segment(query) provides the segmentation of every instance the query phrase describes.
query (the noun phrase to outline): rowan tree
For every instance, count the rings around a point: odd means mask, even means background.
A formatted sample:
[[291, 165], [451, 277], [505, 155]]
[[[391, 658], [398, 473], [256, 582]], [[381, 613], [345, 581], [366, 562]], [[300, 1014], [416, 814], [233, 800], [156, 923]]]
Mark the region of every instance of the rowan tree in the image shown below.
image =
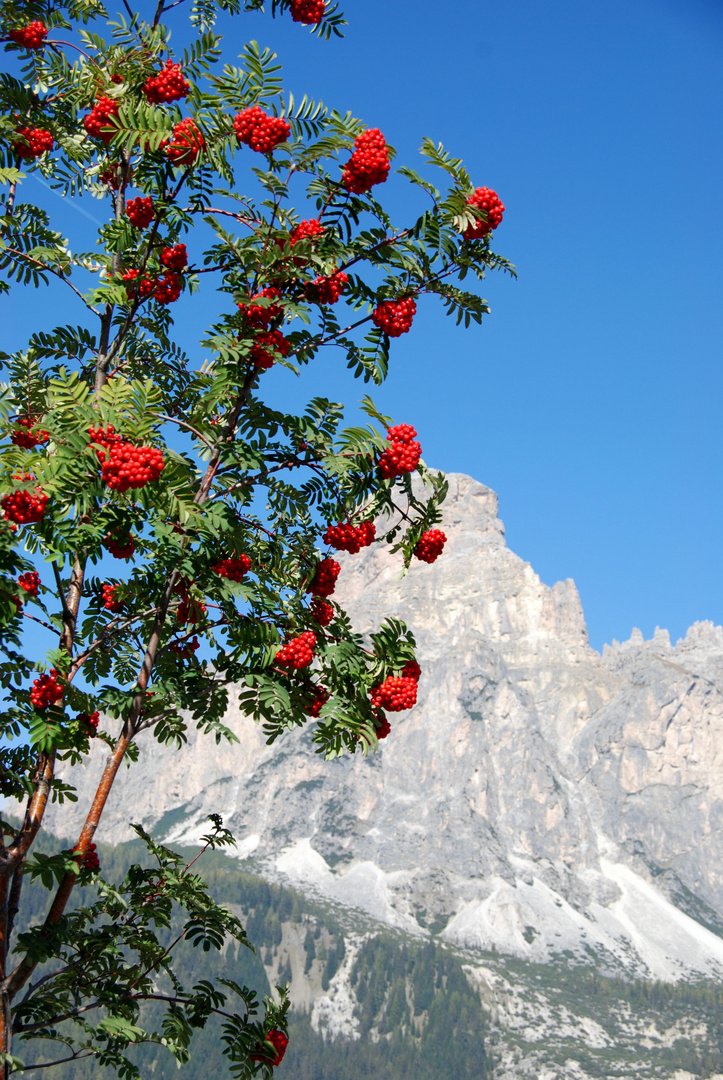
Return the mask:
[[[421, 156], [443, 176], [442, 190], [408, 166], [397, 171], [409, 184], [409, 220], [395, 225], [381, 203], [395, 153], [378, 127], [284, 92], [275, 53], [250, 41], [234, 65], [215, 23], [264, 8], [260, 0], [195, 0], [188, 14], [180, 0], [140, 13], [127, 3], [110, 12], [100, 0], [1, 0], [0, 31], [8, 64], [0, 84], [1, 166], [0, 291], [54, 289], [64, 296], [69, 321], [50, 330], [33, 327], [25, 348], [1, 356], [7, 376], [0, 404], [0, 612], [3, 654], [2, 794], [18, 807], [0, 831], [0, 1048], [6, 1076], [22, 1069], [22, 1039], [47, 1039], [49, 1063], [92, 1055], [124, 1077], [140, 1076], [127, 1050], [144, 1039], [162, 1040], [180, 1064], [188, 1059], [192, 1031], [220, 1015], [230, 1076], [271, 1075], [286, 1046], [286, 993], [260, 1006], [252, 989], [232, 983], [182, 986], [173, 971], [174, 946], [184, 938], [207, 952], [230, 938], [248, 945], [241, 922], [213, 901], [195, 867], [142, 832], [150, 864], [132, 867], [120, 886], [103, 881], [93, 840], [118, 770], [142, 738], [182, 747], [190, 724], [217, 740], [237, 738], [224, 719], [231, 698], [261, 723], [270, 743], [286, 729], [309, 724], [324, 756], [373, 751], [391, 729], [388, 715], [414, 705], [419, 675], [412, 634], [391, 614], [378, 632], [362, 640], [333, 596], [339, 568], [332, 552], [388, 543], [403, 568], [415, 557], [429, 564], [442, 553], [443, 477], [427, 470], [410, 416], [395, 425], [364, 397], [369, 424], [344, 428], [342, 406], [319, 396], [287, 415], [265, 401], [269, 368], [284, 367], [288, 378], [332, 347], [357, 380], [381, 384], [388, 371], [390, 340], [411, 331], [418, 304], [439, 300], [458, 323], [480, 322], [489, 308], [475, 289], [488, 268], [512, 269], [489, 245], [504, 208], [493, 190], [475, 186], [460, 161], [427, 139]], [[73, 849], [41, 854], [35, 845], [49, 800], [73, 799], [72, 771], [88, 754], [93, 739], [108, 745], [104, 773]], [[42, 207], [22, 198], [33, 170], [70, 200], [95, 196], [108, 211], [93, 251], [79, 251]], [[342, 32], [342, 14], [325, 0], [271, 0], [271, 16], [293, 19], [323, 39]], [[189, 347], [174, 331], [174, 312], [199, 298], [214, 315], [199, 346]], [[45, 921], [18, 934], [24, 880], [37, 878], [50, 890]], [[214, 816], [203, 849], [234, 842]], [[169, 32], [187, 18], [188, 47], [174, 53]], [[148, 1001], [164, 1011], [158, 1031], [144, 1026]], [[95, 900], [77, 905], [75, 884], [93, 887]]]

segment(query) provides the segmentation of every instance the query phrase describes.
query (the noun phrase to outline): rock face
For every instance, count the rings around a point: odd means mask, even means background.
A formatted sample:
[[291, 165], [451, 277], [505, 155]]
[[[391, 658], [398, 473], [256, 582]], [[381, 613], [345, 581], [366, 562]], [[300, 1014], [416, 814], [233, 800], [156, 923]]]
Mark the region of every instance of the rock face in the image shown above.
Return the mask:
[[[113, 842], [128, 838], [131, 819], [171, 841], [190, 841], [205, 831], [207, 813], [219, 812], [239, 840], [239, 855], [269, 873], [415, 934], [439, 933], [449, 942], [544, 960], [564, 951], [600, 959], [611, 968], [673, 980], [695, 972], [723, 974], [723, 748], [723, 630], [708, 623], [697, 623], [674, 648], [663, 630], [647, 643], [636, 630], [628, 642], [606, 647], [602, 656], [590, 647], [578, 594], [571, 579], [546, 587], [528, 564], [507, 549], [495, 492], [465, 476], [452, 474], [443, 525], [449, 544], [434, 566], [417, 563], [401, 578], [399, 561], [379, 545], [345, 558], [335, 596], [347, 608], [358, 631], [369, 632], [389, 614], [405, 619], [417, 638], [422, 674], [418, 704], [410, 713], [391, 715], [392, 733], [375, 757], [352, 756], [326, 764], [314, 752], [306, 732], [291, 732], [267, 748], [258, 728], [232, 708], [228, 721], [241, 742], [231, 747], [192, 735], [187, 750], [175, 754], [146, 743], [137, 764], [120, 776], [98, 838]], [[53, 813], [49, 827], [66, 834], [78, 828], [77, 811], [67, 804]], [[88, 792], [103, 763], [99, 747], [78, 786]]]

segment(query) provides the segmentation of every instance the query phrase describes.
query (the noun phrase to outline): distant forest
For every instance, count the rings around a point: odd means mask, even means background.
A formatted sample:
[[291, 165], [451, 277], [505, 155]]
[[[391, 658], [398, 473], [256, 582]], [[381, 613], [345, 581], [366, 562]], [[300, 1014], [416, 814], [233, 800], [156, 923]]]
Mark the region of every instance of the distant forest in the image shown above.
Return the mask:
[[[292, 889], [276, 885], [240, 870], [234, 859], [208, 852], [199, 867], [218, 899], [242, 913], [254, 951], [238, 947], [221, 954], [198, 954], [185, 943], [179, 947], [177, 974], [189, 986], [200, 976], [228, 978], [256, 989], [260, 997], [272, 993], [265, 967], [277, 963], [277, 982], [291, 981], [291, 967], [280, 951], [286, 923], [301, 927], [302, 951], [297, 960], [308, 974], [315, 962], [326, 990], [345, 958], [350, 931], [368, 933], [351, 966], [350, 980], [357, 1002], [358, 1039], [331, 1038], [313, 1030], [308, 1012], [292, 1010], [289, 1049], [277, 1073], [281, 1080], [493, 1080], [495, 1074], [495, 1041], [489, 1018], [463, 972], [464, 957], [435, 940], [421, 940], [378, 928], [356, 927], [354, 913], [339, 912], [311, 900]], [[694, 1014], [709, 1027], [707, 1040], [681, 1038], [654, 1051], [661, 1076], [673, 1076], [678, 1068], [703, 1079], [723, 1072], [723, 987], [710, 983], [693, 984], [629, 981], [600, 974], [594, 967], [565, 964], [532, 965], [515, 958], [504, 958], [507, 978], [518, 978], [604, 1023], [611, 1010], [626, 1003], [635, 1014], [652, 1013], [661, 1023], [674, 1024], [677, 1016]], [[170, 1055], [156, 1044], [139, 1047], [132, 1056], [146, 1080], [220, 1080], [229, 1073], [219, 1045], [218, 1028], [211, 1025], [196, 1035], [192, 1062], [179, 1070]], [[577, 1059], [590, 1077], [625, 1076], [625, 1055], [611, 1047], [581, 1050]], [[130, 863], [146, 859], [145, 847], [137, 842], [99, 849], [104, 877], [119, 882]], [[39, 1073], [55, 1080], [109, 1080], [116, 1075], [89, 1058]], [[57, 1046], [36, 1040], [16, 1043], [13, 1051], [28, 1064], [62, 1057]], [[41, 885], [25, 883], [33, 923], [44, 917], [48, 894]], [[78, 890], [77, 903], [90, 898]]]

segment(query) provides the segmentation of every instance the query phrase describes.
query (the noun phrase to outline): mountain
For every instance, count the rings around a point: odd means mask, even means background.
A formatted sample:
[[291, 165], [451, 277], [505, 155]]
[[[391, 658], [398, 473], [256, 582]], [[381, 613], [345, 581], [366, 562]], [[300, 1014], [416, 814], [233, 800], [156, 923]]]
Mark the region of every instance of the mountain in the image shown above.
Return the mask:
[[[188, 748], [177, 752], [142, 743], [139, 763], [121, 773], [101, 823], [98, 838], [113, 845], [129, 839], [132, 820], [173, 844], [190, 845], [205, 831], [208, 813], [220, 813], [237, 838], [242, 867], [352, 916], [367, 934], [384, 926], [410, 941], [432, 940], [463, 957], [467, 976], [506, 1034], [541, 1022], [549, 1040], [553, 1013], [519, 990], [552, 971], [592, 970], [612, 980], [717, 981], [723, 967], [723, 629], [697, 622], [674, 647], [664, 630], [646, 642], [639, 631], [598, 653], [590, 647], [579, 597], [571, 579], [548, 588], [528, 564], [507, 548], [495, 492], [465, 476], [452, 474], [443, 525], [449, 544], [434, 566], [415, 562], [405, 577], [398, 558], [379, 545], [339, 560], [343, 565], [335, 595], [364, 634], [390, 615], [403, 618], [416, 635], [422, 672], [416, 708], [390, 717], [393, 731], [375, 756], [354, 755], [326, 763], [315, 754], [307, 732], [291, 730], [269, 748], [255, 725], [231, 706], [227, 721], [241, 741], [230, 747], [190, 732]], [[79, 782], [80, 802], [53, 809], [50, 830], [73, 836], [104, 758], [97, 745]], [[572, 1020], [573, 990], [566, 1011], [573, 1045], [615, 1045], [598, 1020]], [[328, 1005], [329, 1017], [316, 1020], [331, 1033], [351, 1038], [355, 998], [344, 982], [345, 1002]], [[670, 1019], [671, 1040], [693, 1037], [696, 1018]], [[512, 1075], [540, 1074], [540, 1060], [515, 1054]], [[548, 1076], [627, 1075], [623, 1072], [552, 1072]], [[296, 980], [299, 1005], [317, 999]], [[639, 1049], [641, 1029], [633, 1025], [624, 1037]], [[653, 1071], [650, 1076], [704, 1075]]]

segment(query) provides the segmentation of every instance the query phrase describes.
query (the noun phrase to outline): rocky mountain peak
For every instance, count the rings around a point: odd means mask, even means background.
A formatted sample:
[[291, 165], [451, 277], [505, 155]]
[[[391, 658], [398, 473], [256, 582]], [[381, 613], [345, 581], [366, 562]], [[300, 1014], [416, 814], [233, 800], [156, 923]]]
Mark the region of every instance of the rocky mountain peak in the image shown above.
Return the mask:
[[[263, 872], [418, 935], [439, 934], [448, 941], [542, 960], [561, 952], [602, 958], [608, 968], [674, 980], [691, 972], [723, 973], [723, 872], [723, 701], [723, 630], [697, 623], [674, 648], [664, 630], [647, 643], [639, 633], [598, 653], [589, 646], [579, 595], [571, 579], [547, 587], [528, 564], [507, 548], [495, 492], [468, 477], [453, 473], [442, 526], [449, 539], [444, 554], [433, 566], [416, 562], [404, 577], [399, 559], [379, 544], [355, 556], [345, 556], [336, 594], [361, 632], [370, 632], [389, 614], [403, 618], [414, 631], [423, 672], [418, 706], [392, 719], [393, 732], [375, 757], [352, 756], [326, 764], [315, 755], [307, 733], [293, 731], [267, 748], [258, 729], [232, 706], [228, 718], [241, 743], [220, 747], [194, 733], [181, 753], [142, 745], [140, 763], [122, 775], [102, 824], [102, 839], [117, 841], [129, 836], [128, 820], [138, 821], [170, 841], [191, 841], [205, 830], [207, 813], [220, 812], [239, 840], [238, 855]], [[50, 826], [65, 834], [77, 828], [80, 803], [55, 812]], [[93, 752], [81, 784], [86, 795], [102, 765], [102, 754]]]

